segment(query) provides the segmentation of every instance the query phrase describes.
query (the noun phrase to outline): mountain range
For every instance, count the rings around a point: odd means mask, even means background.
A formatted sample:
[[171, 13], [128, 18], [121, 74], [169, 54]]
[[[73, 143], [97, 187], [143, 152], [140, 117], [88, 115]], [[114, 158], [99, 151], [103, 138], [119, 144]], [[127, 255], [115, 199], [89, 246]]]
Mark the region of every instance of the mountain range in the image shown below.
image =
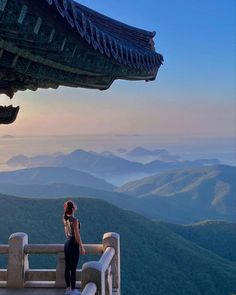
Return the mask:
[[145, 178], [128, 183], [115, 190], [118, 192], [128, 194], [135, 197], [145, 199], [147, 203], [155, 200], [158, 204], [157, 207], [161, 215], [178, 217], [178, 221], [172, 219], [171, 222], [180, 222], [187, 218], [191, 222], [207, 219], [224, 219], [234, 221], [236, 220], [236, 167], [224, 165], [215, 165], [192, 169], [184, 169], [174, 170]]
[[203, 159], [191, 161], [165, 161], [155, 160], [145, 164], [128, 160], [120, 157], [110, 152], [97, 153], [84, 151], [84, 150], [79, 149], [67, 154], [39, 155], [37, 156], [29, 157], [22, 155], [18, 155], [11, 158], [7, 161], [7, 165], [14, 168], [21, 167], [29, 168], [50, 166], [59, 167], [65, 167], [89, 173], [95, 176], [105, 179], [115, 185], [120, 185], [130, 180], [139, 178], [161, 172], [166, 170], [189, 167], [200, 167], [206, 165], [215, 164], [219, 161], [215, 159], [211, 160]]
[[113, 190], [114, 186], [104, 180], [91, 175], [85, 172], [80, 171], [62, 167], [39, 167], [37, 168], [25, 169], [15, 170], [17, 171], [0, 172], [0, 184], [13, 184], [28, 185], [37, 184], [35, 185], [42, 184], [40, 185], [47, 184], [69, 184], [74, 185], [105, 190]]
[[20, 170], [9, 172], [0, 173], [0, 192], [11, 195], [35, 197], [39, 198], [52, 197], [80, 196], [93, 197], [105, 200], [121, 208], [134, 211], [148, 218], [158, 220], [175, 223], [192, 223], [208, 219], [216, 219], [236, 222], [236, 186], [235, 182], [236, 168], [231, 166], [221, 165], [210, 166], [190, 169], [181, 169], [164, 172], [132, 182], [117, 188], [106, 182], [83, 172], [66, 168], [56, 167], [33, 168]]
[[147, 163], [152, 161], [157, 160], [165, 162], [171, 162], [178, 161], [180, 158], [180, 156], [171, 154], [165, 149], [159, 149], [151, 150], [141, 147], [137, 147], [125, 153], [122, 153], [122, 157], [126, 158], [126, 159], [140, 162], [145, 163]]
[[[172, 230], [169, 226], [152, 221], [132, 212], [120, 209], [102, 200], [93, 199], [75, 198], [74, 200], [78, 205], [79, 210], [77, 216], [81, 222], [81, 235], [84, 243], [100, 243], [104, 232], [113, 231], [119, 233], [121, 238], [121, 272], [122, 294], [137, 295], [169, 295], [173, 294], [178, 295], [228, 295], [236, 292], [236, 273], [235, 264], [231, 261], [218, 255], [213, 252], [186, 239]], [[29, 233], [29, 243], [63, 243], [65, 239], [63, 225], [61, 221], [64, 199], [32, 199], [0, 195], [0, 224], [5, 225], [1, 228], [0, 243], [6, 243], [10, 234], [17, 231]], [[55, 262], [49, 257], [43, 257], [30, 260], [30, 267], [55, 267]], [[80, 262], [80, 268], [84, 260], [84, 257]]]

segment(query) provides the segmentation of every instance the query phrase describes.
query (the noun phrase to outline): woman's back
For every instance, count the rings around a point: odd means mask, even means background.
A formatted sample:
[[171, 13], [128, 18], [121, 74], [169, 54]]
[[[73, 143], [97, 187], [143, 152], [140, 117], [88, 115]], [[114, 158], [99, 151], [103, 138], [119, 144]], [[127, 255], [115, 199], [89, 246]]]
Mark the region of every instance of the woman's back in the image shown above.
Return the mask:
[[[75, 231], [74, 227], [75, 221], [78, 219], [76, 218], [72, 215], [71, 216], [67, 216], [67, 219], [65, 221], [66, 233], [68, 238], [73, 237], [75, 237]], [[80, 230], [80, 222], [78, 222], [79, 228]]]

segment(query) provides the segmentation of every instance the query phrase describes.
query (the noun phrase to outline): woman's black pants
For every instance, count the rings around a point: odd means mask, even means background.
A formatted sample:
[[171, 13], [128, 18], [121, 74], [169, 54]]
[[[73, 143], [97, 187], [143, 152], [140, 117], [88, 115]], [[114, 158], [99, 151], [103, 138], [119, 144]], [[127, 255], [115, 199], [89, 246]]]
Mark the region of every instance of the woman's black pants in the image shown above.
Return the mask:
[[76, 269], [78, 264], [79, 258], [79, 246], [75, 239], [75, 237], [72, 237], [66, 241], [64, 246], [65, 260], [65, 272], [64, 274], [67, 288], [68, 287], [72, 287], [70, 288], [75, 289], [76, 279]]

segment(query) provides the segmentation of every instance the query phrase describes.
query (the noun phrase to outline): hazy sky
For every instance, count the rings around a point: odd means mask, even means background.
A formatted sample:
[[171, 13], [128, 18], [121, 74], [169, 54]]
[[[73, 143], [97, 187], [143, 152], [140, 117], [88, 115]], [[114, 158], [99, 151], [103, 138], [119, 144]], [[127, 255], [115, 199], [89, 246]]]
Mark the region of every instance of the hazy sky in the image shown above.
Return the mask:
[[[81, 3], [109, 16], [134, 26], [157, 32], [155, 40], [156, 50], [163, 54], [165, 61], [159, 72], [156, 82], [134, 82], [116, 81], [108, 91], [102, 92], [97, 90], [75, 89], [61, 87], [57, 90], [47, 90], [19, 92], [12, 101], [14, 105], [20, 105], [21, 109], [18, 118], [14, 124], [0, 127], [0, 135], [6, 134], [21, 135], [65, 134], [128, 133], [150, 133], [172, 135], [224, 137], [235, 136], [236, 115], [235, 98], [235, 0], [129, 0], [110, 1], [100, 0], [88, 0]], [[1, 94], [0, 103], [9, 104], [9, 100]]]

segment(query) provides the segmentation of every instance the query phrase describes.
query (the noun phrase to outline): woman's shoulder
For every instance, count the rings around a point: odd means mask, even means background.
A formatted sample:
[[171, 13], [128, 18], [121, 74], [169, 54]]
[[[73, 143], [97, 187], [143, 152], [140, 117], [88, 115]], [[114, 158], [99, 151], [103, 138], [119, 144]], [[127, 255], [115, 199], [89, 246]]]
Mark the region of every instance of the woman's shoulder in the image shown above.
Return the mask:
[[80, 221], [77, 217], [73, 216], [71, 216], [71, 220], [73, 223], [76, 222], [80, 223]]
[[80, 229], [81, 225], [80, 220], [77, 218], [73, 216], [73, 220], [72, 218], [71, 221], [74, 225], [78, 224], [78, 228]]

